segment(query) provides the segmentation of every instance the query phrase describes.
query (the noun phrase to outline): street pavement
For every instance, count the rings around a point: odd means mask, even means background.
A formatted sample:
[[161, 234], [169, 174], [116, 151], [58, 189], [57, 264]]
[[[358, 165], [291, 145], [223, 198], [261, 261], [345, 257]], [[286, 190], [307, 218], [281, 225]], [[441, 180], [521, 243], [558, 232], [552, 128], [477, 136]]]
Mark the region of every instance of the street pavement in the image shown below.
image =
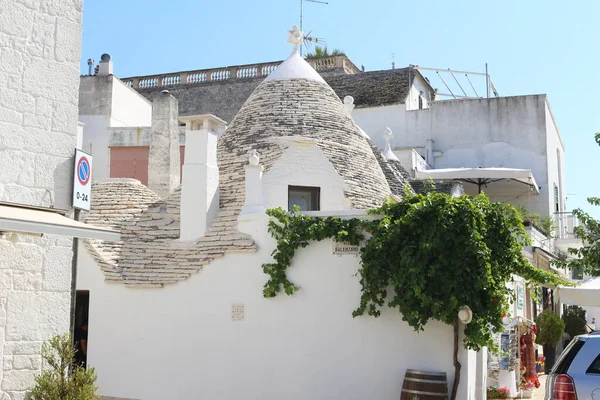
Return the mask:
[[547, 376], [545, 374], [539, 375], [540, 387], [534, 391], [532, 399], [535, 400], [544, 400], [545, 390], [545, 385]]

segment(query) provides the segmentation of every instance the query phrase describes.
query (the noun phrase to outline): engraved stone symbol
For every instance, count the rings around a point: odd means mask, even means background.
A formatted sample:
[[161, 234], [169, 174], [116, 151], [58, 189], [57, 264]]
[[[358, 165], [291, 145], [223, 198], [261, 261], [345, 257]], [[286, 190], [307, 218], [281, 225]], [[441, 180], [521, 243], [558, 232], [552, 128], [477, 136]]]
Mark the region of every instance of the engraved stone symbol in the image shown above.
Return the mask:
[[292, 29], [292, 30], [288, 31], [288, 43], [290, 43], [294, 46], [293, 48], [293, 52], [297, 52], [297, 47], [303, 43], [303, 34], [295, 24]]

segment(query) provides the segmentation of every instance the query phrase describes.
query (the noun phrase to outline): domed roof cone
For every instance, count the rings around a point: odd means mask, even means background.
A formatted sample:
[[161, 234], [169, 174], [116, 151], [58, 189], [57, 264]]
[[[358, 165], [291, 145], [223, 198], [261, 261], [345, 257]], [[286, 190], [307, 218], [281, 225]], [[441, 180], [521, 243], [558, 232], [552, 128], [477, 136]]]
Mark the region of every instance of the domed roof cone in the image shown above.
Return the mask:
[[294, 136], [314, 141], [329, 160], [346, 185], [345, 194], [354, 209], [367, 209], [379, 206], [391, 192], [390, 188], [370, 143], [353, 120], [336, 94], [323, 79], [296, 51], [297, 45], [301, 43], [302, 34], [296, 28], [290, 32], [290, 41], [294, 46], [294, 52], [258, 86], [244, 104], [218, 143], [218, 157], [220, 172], [220, 195], [221, 207], [239, 212], [244, 203], [244, 165], [248, 163], [248, 152], [257, 149], [266, 174], [285, 150], [285, 145], [273, 139]]

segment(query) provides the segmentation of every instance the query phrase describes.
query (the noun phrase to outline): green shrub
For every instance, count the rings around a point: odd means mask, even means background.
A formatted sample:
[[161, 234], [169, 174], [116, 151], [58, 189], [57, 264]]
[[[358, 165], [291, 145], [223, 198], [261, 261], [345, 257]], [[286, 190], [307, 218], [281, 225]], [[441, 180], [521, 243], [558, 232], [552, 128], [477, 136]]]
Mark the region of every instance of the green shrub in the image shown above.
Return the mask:
[[35, 378], [35, 385], [28, 396], [28, 400], [91, 400], [95, 399], [95, 392], [97, 388], [95, 385], [96, 376], [93, 368], [86, 369], [72, 364], [76, 351], [68, 334], [65, 335], [57, 336], [42, 344], [42, 357], [45, 362], [44, 369], [41, 374]]
[[540, 345], [546, 345], [554, 347], [559, 341], [562, 338], [565, 327], [564, 321], [556, 314], [550, 310], [544, 310], [535, 320], [537, 327], [537, 332], [536, 343]]
[[569, 306], [564, 314], [563, 313], [562, 319], [565, 324], [565, 332], [569, 334], [571, 338], [572, 338], [578, 335], [586, 333], [586, 312], [583, 308], [576, 306]]

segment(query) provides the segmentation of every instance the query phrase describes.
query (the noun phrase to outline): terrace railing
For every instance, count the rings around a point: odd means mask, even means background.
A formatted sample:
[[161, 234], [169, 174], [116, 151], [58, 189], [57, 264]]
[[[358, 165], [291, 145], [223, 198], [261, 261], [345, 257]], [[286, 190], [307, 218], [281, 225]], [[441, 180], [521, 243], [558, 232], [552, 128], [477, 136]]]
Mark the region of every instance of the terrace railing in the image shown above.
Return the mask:
[[[262, 78], [266, 77], [280, 65], [282, 61], [243, 65], [228, 67], [198, 70], [178, 72], [166, 74], [132, 77], [120, 79], [126, 84], [135, 89], [146, 89], [189, 84], [193, 84], [241, 79]], [[306, 59], [308, 63], [319, 72], [323, 72], [339, 70], [342, 73], [351, 74], [358, 73], [361, 71], [344, 55], [331, 56], [313, 59]]]

